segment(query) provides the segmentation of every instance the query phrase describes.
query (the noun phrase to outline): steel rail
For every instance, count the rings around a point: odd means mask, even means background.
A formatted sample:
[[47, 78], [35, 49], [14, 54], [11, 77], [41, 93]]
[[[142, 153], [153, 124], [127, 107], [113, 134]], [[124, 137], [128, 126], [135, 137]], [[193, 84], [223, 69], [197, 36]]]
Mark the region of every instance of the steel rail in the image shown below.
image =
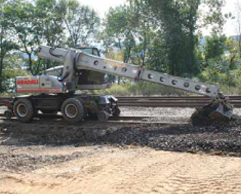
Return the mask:
[[[101, 122], [97, 120], [84, 120], [84, 121], [77, 124], [71, 124], [74, 126], [79, 126], [79, 124], [88, 125], [98, 124], [110, 125], [114, 125], [118, 124], [127, 125], [147, 124], [156, 124], [164, 126], [177, 125], [189, 125], [189, 122], [185, 122], [167, 121], [158, 121], [152, 120], [150, 119], [156, 118], [160, 118], [162, 117], [144, 116], [121, 116], [117, 118], [109, 118], [111, 119], [105, 122]], [[32, 124], [42, 124], [47, 125], [52, 124], [56, 124], [56, 123], [65, 125], [69, 126], [69, 124], [65, 122], [62, 116], [60, 115], [48, 117], [47, 116], [39, 115], [39, 117], [34, 118]], [[17, 117], [13, 117], [10, 119], [4, 118], [4, 114], [0, 114], [0, 120], [3, 120], [7, 122], [13, 122], [17, 121]]]
[[[210, 103], [211, 101], [212, 100], [208, 97], [198, 96], [183, 96], [177, 97], [179, 96], [174, 96], [166, 97], [168, 96], [158, 97], [146, 97], [140, 96], [142, 97], [117, 97], [119, 106], [140, 107], [167, 107], [178, 108], [178, 107], [185, 108], [199, 108], [204, 106]], [[241, 108], [241, 96], [228, 96], [229, 99], [231, 104], [233, 104], [235, 108]], [[3, 97], [1, 98], [0, 99], [0, 106], [6, 106], [6, 102], [9, 102], [13, 100], [13, 98]]]

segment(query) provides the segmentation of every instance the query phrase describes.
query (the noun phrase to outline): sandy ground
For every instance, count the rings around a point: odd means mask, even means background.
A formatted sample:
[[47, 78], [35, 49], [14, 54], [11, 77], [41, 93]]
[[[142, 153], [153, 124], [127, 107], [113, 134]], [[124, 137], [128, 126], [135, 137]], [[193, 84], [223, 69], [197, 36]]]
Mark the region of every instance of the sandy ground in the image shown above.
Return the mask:
[[[40, 125], [36, 129], [32, 127], [35, 124], [27, 125], [16, 124], [14, 128], [0, 133], [0, 194], [24, 194], [28, 193], [61, 194], [69, 193], [74, 194], [143, 194], [141, 193], [153, 194], [157, 193], [164, 194], [183, 194], [181, 193], [199, 194], [207, 193], [214, 194], [232, 194], [241, 193], [241, 157], [215, 156], [202, 152], [195, 154], [161, 151], [162, 141], [166, 140], [161, 136], [164, 136], [169, 140], [183, 142], [180, 140], [189, 137], [195, 144], [197, 136], [204, 140], [211, 136], [209, 141], [205, 145], [211, 145], [210, 142], [224, 142], [228, 139], [229, 133], [236, 135], [238, 140], [241, 130], [235, 128], [225, 131], [225, 136], [221, 135], [217, 129], [199, 130], [196, 129], [192, 135], [189, 128], [184, 134], [174, 133], [179, 128], [167, 128], [163, 129], [159, 126], [153, 127], [148, 125], [138, 130], [126, 127], [115, 130], [113, 126], [107, 129], [107, 132], [102, 131], [102, 127], [86, 128], [75, 129], [75, 131], [70, 127], [55, 129], [47, 129]], [[136, 108], [129, 114], [144, 115], [161, 115], [168, 118], [174, 118], [187, 119], [192, 113], [193, 109], [147, 109], [143, 110]], [[131, 111], [128, 109], [122, 109], [126, 116]], [[238, 115], [240, 110], [235, 110]], [[153, 142], [150, 145], [145, 142]], [[76, 145], [76, 138], [79, 142]], [[145, 130], [142, 135], [141, 130]], [[141, 139], [136, 138], [140, 135]], [[220, 151], [224, 148], [221, 146]], [[127, 133], [130, 129], [131, 133]], [[85, 142], [87, 138], [89, 142]]]
[[29, 172], [12, 172], [2, 171], [0, 177], [0, 193], [10, 194], [41, 193], [50, 193], [57, 194], [61, 193], [90, 194], [107, 194], [118, 193], [122, 194], [163, 193], [207, 193], [214, 194], [218, 193], [222, 194], [226, 193], [230, 193], [236, 194], [241, 192], [241, 158], [235, 158], [201, 155], [196, 155], [181, 153], [176, 153], [157, 151], [147, 148], [140, 148], [130, 147], [127, 149], [112, 148], [107, 146], [103, 147], [92, 147], [72, 148], [68, 147], [60, 148], [51, 148], [35, 154], [64, 154], [79, 151], [77, 152], [83, 153], [83, 157], [73, 160], [61, 163], [49, 165]]

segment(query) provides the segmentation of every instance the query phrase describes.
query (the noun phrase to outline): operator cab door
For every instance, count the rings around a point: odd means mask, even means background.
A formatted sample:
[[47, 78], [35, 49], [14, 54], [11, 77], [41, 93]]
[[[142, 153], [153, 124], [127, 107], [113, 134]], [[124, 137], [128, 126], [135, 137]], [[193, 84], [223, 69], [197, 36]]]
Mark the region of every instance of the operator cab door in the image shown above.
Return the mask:
[[51, 82], [48, 75], [43, 75], [41, 76], [40, 77], [40, 89], [44, 91], [46, 89], [50, 89], [51, 87]]
[[44, 93], [58, 93], [62, 92], [62, 83], [58, 81], [57, 76], [47, 75], [41, 75], [40, 78], [40, 91]]

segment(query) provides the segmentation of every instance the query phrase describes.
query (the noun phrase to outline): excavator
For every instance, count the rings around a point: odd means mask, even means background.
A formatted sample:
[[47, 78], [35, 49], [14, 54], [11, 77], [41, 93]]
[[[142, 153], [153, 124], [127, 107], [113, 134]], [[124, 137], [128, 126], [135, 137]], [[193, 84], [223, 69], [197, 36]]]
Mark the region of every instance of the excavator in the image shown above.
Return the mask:
[[46, 70], [40, 75], [36, 76], [20, 76], [16, 77], [16, 93], [30, 93], [33, 95], [16, 96], [8, 105], [8, 110], [4, 113], [8, 118], [14, 115], [22, 122], [30, 122], [37, 114], [40, 110], [44, 114], [57, 114], [57, 112], [61, 112], [65, 120], [70, 123], [77, 123], [89, 117], [95, 117], [102, 121], [106, 121], [111, 117], [117, 117], [121, 114], [118, 105], [118, 99], [111, 95], [103, 95], [105, 96], [80, 94], [75, 91], [84, 90], [104, 89], [109, 87], [109, 84], [104, 84], [104, 76], [107, 74], [128, 78], [137, 81], [145, 81], [175, 88], [197, 94], [210, 97], [211, 101], [208, 105], [198, 110], [193, 114], [191, 119], [194, 121], [201, 118], [212, 119], [230, 119], [233, 114], [233, 107], [228, 100], [219, 90], [218, 86], [197, 82], [192, 80], [170, 75], [147, 69], [141, 66], [129, 64], [118, 61], [108, 59], [101, 57], [98, 49], [93, 47], [84, 47], [77, 49], [72, 49], [54, 48], [47, 46], [40, 46], [37, 51], [37, 56], [43, 59], [60, 62], [62, 65]]

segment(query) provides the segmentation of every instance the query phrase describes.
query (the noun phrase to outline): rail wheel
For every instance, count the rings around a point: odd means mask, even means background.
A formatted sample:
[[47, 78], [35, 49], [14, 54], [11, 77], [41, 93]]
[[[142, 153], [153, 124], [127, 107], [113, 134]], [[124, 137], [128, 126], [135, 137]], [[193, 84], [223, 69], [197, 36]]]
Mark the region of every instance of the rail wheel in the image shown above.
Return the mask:
[[99, 121], [104, 122], [108, 121], [109, 117], [109, 114], [105, 111], [101, 110], [103, 111], [98, 112], [97, 115]]
[[119, 107], [117, 105], [114, 110], [113, 116], [114, 118], [118, 118], [120, 115], [121, 111]]
[[6, 110], [4, 113], [4, 115], [9, 121], [13, 115], [12, 110]]
[[81, 101], [75, 98], [70, 98], [66, 100], [65, 100], [63, 104], [62, 103], [61, 111], [65, 120], [71, 123], [77, 123], [83, 119], [84, 115], [84, 107]]
[[28, 122], [32, 120], [34, 115], [34, 108], [30, 100], [28, 99], [27, 99], [21, 98], [23, 99], [18, 99], [14, 104], [14, 106], [13, 110], [16, 117], [22, 122]]

